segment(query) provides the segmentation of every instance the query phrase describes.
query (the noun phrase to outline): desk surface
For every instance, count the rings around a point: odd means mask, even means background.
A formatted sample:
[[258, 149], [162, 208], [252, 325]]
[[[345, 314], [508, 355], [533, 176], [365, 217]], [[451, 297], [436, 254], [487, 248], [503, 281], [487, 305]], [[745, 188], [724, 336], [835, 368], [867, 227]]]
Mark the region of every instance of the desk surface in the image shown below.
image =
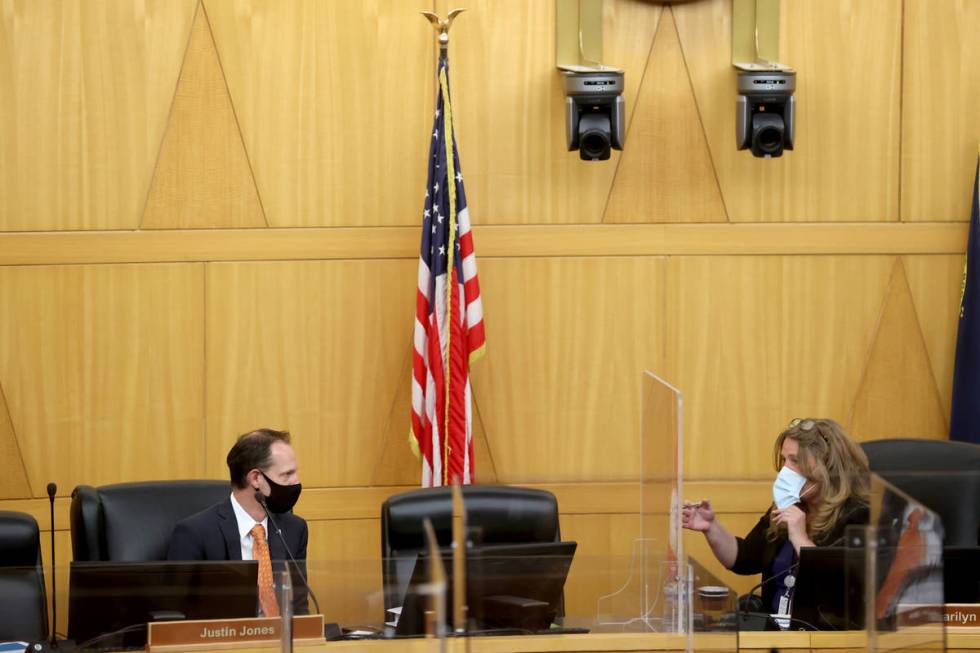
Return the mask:
[[[581, 634], [496, 637], [476, 637], [469, 640], [468, 653], [598, 653], [684, 651], [686, 647], [685, 636], [669, 634], [598, 633], [585, 635]], [[859, 631], [849, 632], [760, 632], [742, 633], [739, 639], [739, 650], [757, 651], [773, 649], [848, 653], [866, 650], [866, 634]], [[373, 640], [328, 642], [320, 645], [297, 647], [297, 653], [428, 653], [435, 650], [433, 641], [422, 639], [397, 640]], [[947, 630], [947, 650], [955, 652], [980, 651], [980, 628], [956, 628]], [[735, 635], [722, 635], [706, 633], [694, 635], [694, 651], [725, 651], [734, 649]], [[466, 641], [453, 639], [448, 642], [447, 650], [451, 653], [467, 652]], [[278, 649], [252, 649], [241, 649], [241, 653], [276, 653]]]

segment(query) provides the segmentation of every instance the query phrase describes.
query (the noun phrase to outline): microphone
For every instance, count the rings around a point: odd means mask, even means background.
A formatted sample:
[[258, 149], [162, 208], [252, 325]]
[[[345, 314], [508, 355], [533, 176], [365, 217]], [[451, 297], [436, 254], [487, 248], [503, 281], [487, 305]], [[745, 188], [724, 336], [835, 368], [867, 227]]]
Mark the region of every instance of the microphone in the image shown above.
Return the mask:
[[796, 562], [788, 568], [777, 574], [765, 579], [753, 587], [744, 595], [746, 600], [738, 600], [736, 607], [736, 615], [738, 630], [755, 630], [742, 627], [749, 624], [749, 617], [757, 617], [764, 616], [767, 622], [770, 618], [768, 612], [764, 613], [750, 611], [748, 608], [749, 599], [753, 598], [753, 593], [767, 584], [780, 578], [785, 575], [795, 572], [799, 566], [799, 562]]
[[52, 649], [58, 649], [58, 644], [56, 636], [57, 620], [56, 558], [55, 547], [54, 506], [55, 498], [57, 491], [57, 485], [53, 482], [48, 482], [46, 489], [49, 500], [50, 514], [51, 548], [51, 567], [52, 607], [52, 624], [49, 643]]
[[58, 486], [53, 482], [49, 482], [45, 488], [49, 499], [49, 507], [51, 546], [51, 562], [50, 566], [52, 618], [50, 637], [45, 641], [36, 642], [30, 645], [27, 650], [33, 653], [41, 653], [47, 651], [57, 651], [65, 653], [69, 653], [75, 650], [75, 642], [68, 639], [59, 641], [57, 637], [57, 590], [56, 581], [57, 575], [55, 541], [54, 504]]
[[318, 601], [306, 577], [292, 553], [277, 523], [274, 519], [266, 504], [266, 498], [258, 489], [255, 494], [256, 499], [263, 509], [271, 525], [277, 534], [284, 548], [298, 575], [302, 581], [314, 603], [318, 614], [322, 614]]

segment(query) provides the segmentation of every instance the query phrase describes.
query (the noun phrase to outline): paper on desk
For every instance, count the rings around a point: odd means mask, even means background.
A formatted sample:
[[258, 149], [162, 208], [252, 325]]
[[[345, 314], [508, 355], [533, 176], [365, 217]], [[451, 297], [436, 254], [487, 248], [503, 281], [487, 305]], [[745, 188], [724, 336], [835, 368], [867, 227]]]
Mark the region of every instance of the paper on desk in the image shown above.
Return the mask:
[[18, 642], [0, 642], [0, 653], [23, 653], [28, 647], [28, 642]]

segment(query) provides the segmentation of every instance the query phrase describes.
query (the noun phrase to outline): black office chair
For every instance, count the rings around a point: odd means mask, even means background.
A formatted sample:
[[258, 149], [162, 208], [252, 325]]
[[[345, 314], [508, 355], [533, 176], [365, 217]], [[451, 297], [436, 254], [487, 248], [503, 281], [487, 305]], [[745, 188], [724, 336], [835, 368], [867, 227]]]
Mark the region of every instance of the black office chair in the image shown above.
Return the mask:
[[942, 520], [945, 532], [945, 546], [974, 547], [980, 544], [980, 446], [967, 443], [938, 440], [904, 439], [886, 439], [861, 443], [870, 463], [871, 470], [899, 489], [937, 513]]
[[72, 548], [75, 561], [165, 561], [174, 525], [183, 519], [197, 513], [230, 496], [231, 490], [229, 481], [195, 480], [176, 480], [127, 483], [97, 487], [82, 485], [73, 490], [70, 512]]
[[49, 633], [45, 584], [40, 552], [39, 526], [32, 516], [24, 513], [4, 511], [0, 513], [0, 641], [38, 641], [47, 638]]
[[[452, 505], [451, 488], [444, 487], [411, 491], [393, 496], [384, 502], [381, 511], [381, 547], [385, 610], [400, 605], [410, 580], [417, 554], [426, 549], [422, 518], [429, 517], [441, 548], [452, 544]], [[505, 486], [462, 486], [470, 537], [477, 545], [561, 542], [557, 501], [552, 493], [542, 490]]]

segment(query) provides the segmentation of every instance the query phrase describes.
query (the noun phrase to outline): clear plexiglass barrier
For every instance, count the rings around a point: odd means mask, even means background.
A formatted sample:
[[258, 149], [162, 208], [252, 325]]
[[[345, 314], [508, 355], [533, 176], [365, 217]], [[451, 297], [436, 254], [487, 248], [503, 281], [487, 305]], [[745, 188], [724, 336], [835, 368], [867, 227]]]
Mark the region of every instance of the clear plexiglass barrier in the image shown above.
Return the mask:
[[[294, 607], [296, 614], [322, 613], [329, 636], [380, 639], [445, 635], [601, 633], [612, 638], [662, 637], [653, 647], [676, 649], [735, 650], [736, 639], [729, 637], [733, 599], [731, 590], [684, 554], [680, 520], [682, 432], [680, 392], [651, 372], [644, 372], [631, 405], [636, 425], [627, 433], [606, 433], [582, 439], [569, 432], [567, 450], [541, 453], [530, 437], [525, 451], [513, 452], [494, 480], [507, 496], [480, 495], [477, 485], [464, 488], [463, 509], [445, 513], [450, 494], [440, 495], [441, 517], [406, 504], [379, 520], [382, 555], [363, 530], [332, 534], [330, 547], [339, 544], [346, 555], [335, 560], [311, 558], [303, 562], [302, 579], [295, 572], [277, 583], [279, 600]], [[156, 576], [133, 563], [121, 579], [92, 571], [87, 581], [75, 570], [59, 569], [60, 623], [68, 613], [68, 636], [80, 641], [106, 636], [97, 643], [128, 635], [118, 645], [139, 647], [146, 640], [147, 620], [211, 618], [193, 606], [222, 607], [215, 617], [255, 617], [262, 608], [258, 593], [234, 574], [251, 565], [254, 585], [255, 563], [214, 563], [226, 575], [218, 580], [181, 585], [173, 574]], [[112, 623], [88, 619], [82, 606], [86, 590], [92, 605], [113, 606], [99, 612], [117, 614]], [[432, 516], [438, 554], [423, 544], [419, 532], [422, 516]], [[214, 599], [214, 587], [237, 586], [233, 597]], [[547, 457], [565, 456], [560, 466]]]
[[681, 493], [682, 396], [678, 390], [652, 372], [647, 371], [641, 376], [640, 395], [639, 465], [637, 489], [639, 494], [639, 534], [632, 542], [630, 571], [618, 588], [598, 600], [595, 625], [603, 629], [644, 632], [691, 633], [691, 587], [690, 568], [684, 561], [679, 509]]
[[[871, 475], [870, 523], [864, 536], [865, 564], [864, 618], [868, 635], [868, 649], [874, 651], [908, 650], [927, 651], [945, 651], [943, 554], [945, 534], [943, 523], [938, 514], [876, 474]], [[862, 544], [856, 536], [850, 546]]]

